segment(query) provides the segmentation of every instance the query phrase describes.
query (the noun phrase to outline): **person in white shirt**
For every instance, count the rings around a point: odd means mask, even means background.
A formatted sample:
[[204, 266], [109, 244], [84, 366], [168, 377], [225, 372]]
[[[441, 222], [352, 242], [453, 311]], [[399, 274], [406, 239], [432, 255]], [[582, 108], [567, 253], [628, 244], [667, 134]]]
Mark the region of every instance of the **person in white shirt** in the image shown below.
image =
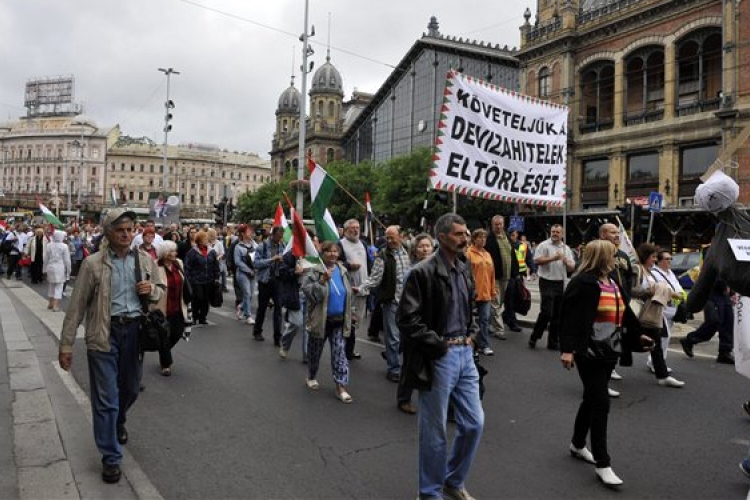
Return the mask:
[[217, 231], [213, 228], [209, 228], [207, 233], [208, 235], [208, 246], [209, 250], [215, 250], [219, 264], [222, 288], [223, 292], [227, 292], [228, 290], [226, 284], [227, 277], [226, 254], [224, 245], [220, 238], [217, 238]]
[[[155, 236], [152, 244], [158, 252], [159, 247], [163, 244], [164, 241], [162, 236], [156, 230], [155, 225], [153, 221], [150, 220], [146, 222], [146, 226], [154, 229]], [[130, 248], [133, 249], [139, 247], [143, 244], [143, 231], [139, 231], [134, 237]]]
[[549, 324], [547, 348], [551, 350], [558, 350], [562, 300], [565, 280], [568, 274], [575, 269], [575, 262], [573, 254], [569, 247], [562, 241], [563, 229], [561, 225], [556, 224], [551, 227], [549, 238], [538, 245], [534, 255], [534, 260], [539, 278], [539, 289], [541, 297], [540, 312], [528, 344], [531, 349], [536, 348], [536, 343], [542, 336]]

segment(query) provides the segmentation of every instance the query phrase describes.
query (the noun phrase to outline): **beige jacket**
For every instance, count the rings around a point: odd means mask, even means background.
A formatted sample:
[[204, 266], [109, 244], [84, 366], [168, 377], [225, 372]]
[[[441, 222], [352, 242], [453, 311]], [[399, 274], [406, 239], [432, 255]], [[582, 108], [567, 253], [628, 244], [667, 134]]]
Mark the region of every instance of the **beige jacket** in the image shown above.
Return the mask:
[[[164, 292], [161, 296], [156, 304], [151, 304], [151, 309], [158, 309], [162, 311], [166, 317], [168, 293]], [[182, 295], [182, 291], [180, 291], [181, 306], [184, 321], [189, 321], [188, 307]], [[164, 267], [160, 265], [157, 265], [159, 275], [166, 288], [168, 285], [166, 271]], [[187, 280], [184, 273], [184, 267], [183, 262], [177, 258], [176, 263], [180, 271], [183, 281]]]
[[[86, 258], [82, 263], [76, 282], [71, 301], [64, 320], [59, 348], [59, 353], [68, 353], [72, 351], [78, 327], [85, 318], [85, 339], [88, 350], [110, 352], [109, 338], [111, 301], [111, 280], [112, 268], [108, 246], [105, 239], [99, 251]], [[158, 301], [165, 292], [165, 284], [153, 259], [146, 253], [139, 249], [139, 260], [143, 279], [150, 275], [151, 292], [147, 299], [153, 303]]]
[[[308, 301], [307, 310], [307, 329], [314, 338], [324, 338], [327, 313], [329, 290], [329, 284], [320, 284], [321, 277], [326, 271], [322, 264], [317, 266], [304, 276], [301, 287]], [[341, 262], [336, 263], [340, 270], [346, 290], [346, 298], [343, 331], [343, 337], [349, 337], [352, 323], [352, 291], [348, 272]]]

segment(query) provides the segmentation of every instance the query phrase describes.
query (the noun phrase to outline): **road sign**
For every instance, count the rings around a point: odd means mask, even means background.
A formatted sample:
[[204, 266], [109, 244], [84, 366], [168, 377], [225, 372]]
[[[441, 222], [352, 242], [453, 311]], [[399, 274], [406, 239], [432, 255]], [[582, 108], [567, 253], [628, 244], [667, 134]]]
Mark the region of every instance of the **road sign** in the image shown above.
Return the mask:
[[649, 198], [645, 196], [637, 196], [628, 199], [628, 203], [646, 208], [649, 204]]
[[660, 212], [663, 202], [663, 195], [658, 192], [651, 192], [649, 198], [648, 205], [649, 211], [653, 213]]
[[524, 232], [524, 217], [520, 216], [510, 216], [510, 221], [508, 231], [513, 231]]

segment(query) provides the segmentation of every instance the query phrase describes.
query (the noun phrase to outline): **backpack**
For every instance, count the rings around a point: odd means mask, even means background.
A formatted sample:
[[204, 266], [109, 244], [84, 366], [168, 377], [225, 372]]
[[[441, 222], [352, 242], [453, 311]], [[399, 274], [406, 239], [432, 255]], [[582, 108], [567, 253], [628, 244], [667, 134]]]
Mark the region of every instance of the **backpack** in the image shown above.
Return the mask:
[[235, 238], [230, 244], [227, 253], [226, 263], [228, 274], [234, 275], [236, 270], [236, 266], [234, 258], [235, 248], [240, 243], [240, 238]]
[[6, 232], [0, 241], [0, 254], [8, 254], [12, 251], [15, 241], [16, 240], [7, 240], [8, 236], [12, 232]]

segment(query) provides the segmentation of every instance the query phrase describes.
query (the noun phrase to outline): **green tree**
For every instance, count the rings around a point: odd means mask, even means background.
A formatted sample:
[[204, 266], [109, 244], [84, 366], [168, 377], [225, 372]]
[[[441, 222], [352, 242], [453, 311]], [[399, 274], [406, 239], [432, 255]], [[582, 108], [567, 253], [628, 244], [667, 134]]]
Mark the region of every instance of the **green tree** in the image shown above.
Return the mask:
[[295, 173], [288, 173], [282, 180], [263, 184], [257, 191], [242, 194], [238, 199], [237, 208], [235, 211], [235, 222], [245, 222], [253, 220], [262, 220], [268, 218], [273, 218], [275, 213], [278, 202], [282, 202], [285, 212], [288, 212], [288, 207], [284, 200], [283, 192], [287, 193], [293, 203], [297, 194], [290, 185], [290, 182], [296, 178]]
[[340, 161], [327, 164], [326, 171], [337, 181], [339, 185], [333, 195], [328, 207], [336, 223], [341, 225], [347, 220], [353, 218], [363, 222], [365, 214], [365, 193], [369, 191], [373, 195], [374, 191], [378, 189], [377, 168], [373, 163], [366, 161], [355, 165], [347, 162]]

